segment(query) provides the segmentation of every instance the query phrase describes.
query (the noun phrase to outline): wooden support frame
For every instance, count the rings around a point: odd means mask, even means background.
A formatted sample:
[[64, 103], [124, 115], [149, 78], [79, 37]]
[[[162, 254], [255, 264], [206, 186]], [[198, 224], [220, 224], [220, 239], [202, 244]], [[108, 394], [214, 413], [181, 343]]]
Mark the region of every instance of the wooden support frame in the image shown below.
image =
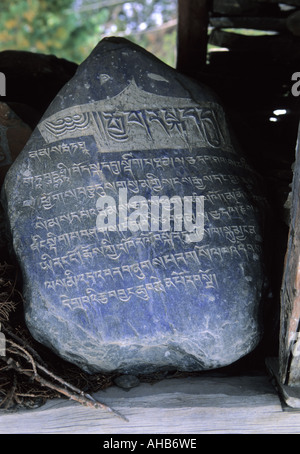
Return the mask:
[[196, 76], [206, 63], [207, 47], [208, 38], [207, 34], [208, 22], [208, 17], [211, 0], [178, 0], [178, 10], [177, 49], [177, 70], [189, 76], [194, 77]]
[[282, 384], [293, 386], [300, 386], [300, 125], [299, 123], [298, 140], [296, 148], [296, 158], [294, 166], [294, 173], [292, 186], [291, 217], [287, 249], [285, 260], [281, 297], [281, 321], [279, 359], [279, 373]]
[[127, 391], [114, 386], [92, 395], [125, 417], [127, 422], [104, 410], [87, 408], [75, 402], [62, 399], [50, 400], [39, 409], [7, 413], [0, 410], [0, 434], [152, 434], [259, 434], [300, 433], [300, 413], [296, 410], [284, 411], [279, 397], [268, 375], [253, 375], [225, 376], [219, 373], [214, 372], [195, 377], [166, 379], [152, 384], [144, 383]]

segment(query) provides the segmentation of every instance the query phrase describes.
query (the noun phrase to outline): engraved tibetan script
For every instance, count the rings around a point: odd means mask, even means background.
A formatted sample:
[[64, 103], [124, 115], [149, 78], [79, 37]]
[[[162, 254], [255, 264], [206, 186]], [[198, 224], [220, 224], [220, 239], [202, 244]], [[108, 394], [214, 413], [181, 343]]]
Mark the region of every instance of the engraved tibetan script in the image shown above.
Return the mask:
[[[163, 141], [165, 149], [175, 149], [199, 147], [207, 147], [231, 149], [226, 130], [223, 111], [217, 103], [206, 102], [201, 105], [186, 98], [177, 98], [150, 94], [138, 88], [134, 80], [122, 92], [112, 98], [68, 108], [43, 120], [38, 127], [44, 139], [48, 144], [59, 140], [72, 139], [84, 136], [92, 135], [98, 147], [98, 151], [105, 152], [116, 152], [132, 150], [147, 150], [160, 149]], [[119, 108], [126, 104], [125, 110]]]

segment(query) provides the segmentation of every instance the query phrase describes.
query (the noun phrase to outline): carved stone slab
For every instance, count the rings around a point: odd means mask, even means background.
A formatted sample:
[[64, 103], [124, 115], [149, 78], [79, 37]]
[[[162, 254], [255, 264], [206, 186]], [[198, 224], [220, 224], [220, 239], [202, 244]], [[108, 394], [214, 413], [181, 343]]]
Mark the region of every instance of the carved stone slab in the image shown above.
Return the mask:
[[3, 194], [15, 250], [23, 272], [27, 324], [34, 337], [68, 360], [89, 371], [116, 371], [142, 373], [163, 369], [198, 370], [219, 367], [233, 362], [253, 349], [261, 338], [260, 307], [263, 284], [262, 241], [259, 208], [261, 199], [255, 175], [245, 160], [233, 147], [223, 110], [210, 90], [184, 77], [142, 49], [125, 40], [111, 38], [102, 40], [57, 96], [44, 115], [26, 147], [7, 175]]

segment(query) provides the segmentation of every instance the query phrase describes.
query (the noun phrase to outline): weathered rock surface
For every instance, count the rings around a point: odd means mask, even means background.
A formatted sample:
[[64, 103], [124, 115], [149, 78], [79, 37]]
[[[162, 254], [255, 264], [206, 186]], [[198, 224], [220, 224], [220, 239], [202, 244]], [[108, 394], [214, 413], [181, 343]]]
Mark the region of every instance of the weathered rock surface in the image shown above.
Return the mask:
[[[12, 103], [27, 106], [26, 112], [21, 108], [15, 111], [21, 119], [32, 127], [36, 125], [36, 113], [41, 117], [58, 92], [74, 75], [78, 66], [76, 63], [51, 55], [19, 50], [5, 50], [0, 53], [0, 71], [5, 74], [6, 82], [6, 96], [2, 96], [1, 100], [9, 104]], [[28, 114], [28, 108], [33, 110], [33, 114]], [[21, 116], [25, 112], [25, 117]]]
[[18, 117], [15, 113], [6, 103], [0, 102], [0, 187], [2, 186], [6, 173], [14, 160], [15, 160], [26, 144], [32, 132], [31, 128]]
[[[3, 184], [6, 173], [13, 162], [15, 160], [26, 144], [32, 132], [31, 128], [19, 118], [13, 110], [6, 103], [0, 102], [0, 191]], [[5, 214], [2, 205], [0, 205], [0, 259], [2, 263], [9, 261], [8, 238], [8, 234], [5, 222]]]
[[[137, 46], [125, 40], [112, 38], [101, 41], [86, 61], [81, 64], [75, 75], [62, 89], [47, 110], [24, 150], [8, 172], [4, 186], [3, 199], [8, 215], [14, 248], [23, 272], [26, 322], [34, 337], [66, 359], [89, 371], [117, 371], [128, 374], [147, 373], [161, 369], [199, 370], [219, 367], [232, 363], [252, 350], [261, 338], [260, 314], [264, 277], [260, 207], [261, 199], [257, 178], [242, 156], [234, 149], [223, 110], [210, 90], [184, 77]], [[156, 210], [158, 198], [167, 205], [160, 206], [159, 224]]]

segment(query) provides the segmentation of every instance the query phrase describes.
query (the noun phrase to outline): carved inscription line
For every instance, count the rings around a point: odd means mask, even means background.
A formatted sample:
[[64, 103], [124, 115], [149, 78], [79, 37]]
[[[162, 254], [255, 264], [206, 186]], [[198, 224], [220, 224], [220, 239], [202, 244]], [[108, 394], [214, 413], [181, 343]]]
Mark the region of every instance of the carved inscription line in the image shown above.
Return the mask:
[[[109, 171], [112, 176], [117, 176], [128, 173], [134, 179], [134, 170], [138, 170], [144, 173], [151, 168], [152, 171], [159, 169], [165, 170], [169, 169], [174, 169], [181, 166], [189, 168], [197, 165], [201, 165], [205, 166], [209, 165], [220, 166], [223, 168], [227, 166], [238, 169], [251, 170], [244, 158], [234, 157], [227, 157], [212, 155], [206, 155], [166, 157], [160, 157], [134, 158], [132, 153], [124, 153], [120, 160], [107, 161], [103, 160], [96, 163], [91, 163], [88, 161], [77, 163], [72, 163], [71, 167], [61, 162], [56, 165], [57, 172], [66, 178], [74, 176], [97, 176], [102, 177], [105, 171]], [[85, 155], [89, 155], [90, 151], [88, 150], [85, 142], [78, 142], [69, 144], [62, 143], [54, 146], [29, 151], [29, 158], [41, 160], [46, 157], [53, 162], [53, 158], [57, 159], [57, 156], [66, 153], [73, 157], [81, 152]]]
[[143, 188], [149, 188], [155, 191], [161, 191], [165, 185], [169, 185], [174, 188], [178, 185], [188, 184], [193, 185], [198, 189], [206, 189], [209, 184], [218, 184], [222, 185], [229, 184], [236, 185], [242, 182], [246, 184], [253, 184], [253, 180], [246, 177], [220, 173], [198, 176], [192, 176], [165, 178], [158, 178], [154, 173], [147, 172], [144, 179], [119, 180], [115, 182], [107, 182], [104, 177], [103, 172], [95, 169], [96, 166], [83, 164], [79, 165], [73, 165], [69, 170], [62, 164], [58, 164], [59, 170], [49, 172], [28, 177], [23, 177], [24, 185], [29, 186], [35, 190], [46, 188], [57, 189], [64, 185], [68, 185], [73, 177], [84, 178], [84, 172], [86, 172], [86, 176], [93, 178], [93, 181], [98, 180], [102, 182], [103, 190], [110, 189], [116, 191], [120, 188], [127, 188], [128, 192], [139, 193], [139, 186]]
[[[121, 276], [121, 280], [125, 280], [127, 272], [131, 277], [135, 277], [141, 281], [145, 279], [145, 275], [141, 266], [146, 266], [150, 271], [153, 267], [145, 261], [140, 264], [126, 265], [119, 267], [95, 270], [75, 275], [69, 270], [66, 270], [65, 277], [45, 281], [44, 285], [46, 289], [52, 289], [53, 291], [79, 289], [81, 285], [89, 287], [98, 285], [98, 287], [102, 280], [102, 283], [106, 282], [110, 279], [114, 281]], [[198, 283], [198, 285], [205, 285], [205, 288], [210, 288], [208, 276], [210, 276], [210, 285], [213, 280], [217, 287], [217, 278], [212, 279], [212, 275], [211, 270], [201, 271], [203, 270], [198, 269], [197, 276], [194, 277], [194, 283]], [[185, 270], [184, 271], [172, 272], [171, 277], [174, 284], [167, 285], [167, 287], [173, 286], [176, 287], [176, 284], [186, 285], [189, 281], [190, 273]], [[156, 276], [150, 274], [148, 277], [150, 282], [157, 281], [159, 280]], [[168, 278], [164, 278], [164, 282], [170, 282]]]
[[[23, 207], [36, 207], [41, 208], [46, 211], [51, 209], [57, 205], [61, 206], [75, 203], [79, 200], [86, 200], [86, 201], [107, 195], [106, 191], [107, 189], [116, 191], [123, 188], [121, 183], [125, 185], [126, 181], [113, 183], [104, 183], [105, 189], [102, 183], [86, 186], [81, 186], [61, 192], [51, 192], [48, 194], [42, 195], [39, 197], [32, 197], [29, 199], [23, 201]], [[233, 191], [221, 192], [208, 191], [204, 197], [205, 201], [213, 205], [215, 202], [230, 203], [241, 203], [242, 200], [247, 201], [247, 195], [243, 192], [239, 190], [231, 190]], [[124, 187], [130, 192], [139, 193], [139, 187], [135, 187], [134, 182], [128, 182], [128, 187]], [[164, 183], [169, 183], [174, 190], [175, 188], [174, 181], [166, 180], [164, 178]], [[194, 189], [201, 189], [197, 185]], [[148, 187], [144, 185], [144, 180], [143, 179], [143, 187]], [[149, 187], [153, 190], [153, 185]]]
[[37, 158], [40, 160], [46, 157], [52, 160], [53, 156], [52, 157], [53, 152], [62, 156], [67, 154], [73, 157], [80, 152], [86, 155], [90, 156], [90, 151], [88, 150], [84, 141], [78, 141], [76, 142], [68, 143], [64, 143], [53, 145], [50, 147], [44, 147], [37, 150], [30, 150], [28, 153], [29, 158]]
[[[117, 301], [125, 303], [130, 301], [132, 297], [136, 297], [144, 301], [149, 301], [151, 298], [151, 293], [165, 293], [171, 289], [180, 290], [180, 285], [189, 288], [193, 287], [195, 289], [203, 287], [205, 289], [218, 289], [218, 284], [216, 274], [210, 273], [208, 269], [207, 272], [200, 272], [197, 274], [186, 275], [180, 274], [169, 277], [161, 280], [156, 277], [153, 277], [153, 281], [145, 284], [109, 291], [99, 292], [93, 288], [86, 288], [86, 294], [75, 298], [62, 294], [60, 298], [62, 305], [72, 310], [80, 309], [85, 310], [87, 305], [107, 304], [111, 300]], [[50, 282], [46, 282], [46, 288], [51, 288], [53, 284]]]
[[[64, 269], [73, 265], [82, 265], [85, 261], [90, 263], [94, 261], [95, 257], [105, 254], [105, 246], [101, 247], [100, 248], [92, 245], [88, 245], [75, 248], [71, 251], [67, 251], [64, 256], [52, 257], [48, 253], [43, 253], [41, 256], [42, 261], [38, 263], [43, 271], [49, 269], [53, 271], [58, 268]], [[159, 268], [167, 270], [168, 266], [174, 266], [180, 270], [183, 264], [188, 265], [189, 262], [200, 264], [195, 251], [188, 251], [186, 252], [173, 254], [169, 254], [159, 257], [154, 258], [148, 263], [152, 265], [152, 269]], [[114, 249], [114, 245], [111, 245], [113, 249], [109, 248], [110, 251]]]
[[[93, 263], [101, 257], [104, 257], [111, 260], [118, 261], [125, 251], [124, 242], [119, 249], [117, 245], [112, 244], [102, 245], [101, 246], [89, 245], [79, 247], [66, 251], [64, 255], [53, 257], [49, 254], [45, 253], [41, 254], [41, 260], [39, 264], [41, 270], [46, 271], [51, 270], [55, 275], [55, 270], [66, 270], [73, 266], [76, 267], [89, 263]], [[215, 260], [223, 261], [227, 258], [237, 257], [240, 258], [245, 257], [254, 259], [257, 254], [257, 249], [258, 245], [253, 246], [249, 243], [240, 242], [234, 245], [210, 248], [206, 246], [203, 247], [195, 246], [195, 250], [183, 253], [185, 255], [190, 254], [195, 256], [198, 261], [200, 256], [206, 257], [211, 263]], [[153, 263], [164, 269], [168, 265], [180, 267], [173, 253], [162, 258], [153, 259]], [[135, 248], [135, 243], [132, 241], [131, 247]], [[128, 243], [126, 246], [130, 246]]]
[[[186, 98], [177, 98], [160, 96], [147, 93], [137, 87], [133, 80], [129, 86], [115, 97], [69, 108], [51, 116], [40, 123], [38, 127], [47, 144], [62, 139], [78, 138], [84, 135], [93, 135], [99, 152], [114, 152], [127, 151], [129, 147], [138, 150], [150, 150], [160, 148], [162, 141], [166, 149], [202, 147], [225, 148], [232, 149], [225, 130], [224, 113], [218, 104], [209, 102], [200, 105]], [[126, 98], [127, 110], [121, 111], [119, 107], [123, 105]], [[164, 106], [160, 108], [152, 107], [156, 105]], [[134, 100], [132, 105], [130, 107], [130, 100]], [[151, 105], [148, 104], [151, 98]]]
[[[75, 243], [80, 244], [84, 241], [93, 241], [105, 245], [105, 240], [101, 239], [102, 235], [99, 235], [96, 228], [90, 228], [92, 229], [76, 230], [56, 235], [48, 231], [45, 240], [39, 235], [32, 235], [32, 242], [30, 246], [31, 250], [35, 250], [39, 253], [44, 250], [49, 252], [52, 251], [57, 255], [59, 247], [70, 247]], [[256, 226], [252, 225], [226, 225], [228, 226], [216, 227], [205, 227], [205, 235], [211, 237], [216, 236], [221, 237], [233, 244], [235, 244], [246, 239], [248, 235], [256, 235]], [[159, 235], [159, 239], [153, 238], [154, 242], [158, 241], [163, 242], [174, 246], [174, 239], [169, 235], [165, 235], [165, 239]], [[126, 243], [131, 240], [125, 240], [119, 244], [123, 244], [122, 250], [127, 252], [129, 255], [129, 251], [126, 247]], [[142, 239], [135, 239], [135, 245], [142, 243], [144, 248], [146, 246]], [[184, 243], [181, 235], [177, 235], [177, 239], [180, 237], [182, 243]], [[115, 243], [115, 247], [118, 248], [118, 243]]]
[[[56, 217], [46, 218], [38, 215], [34, 228], [48, 231], [53, 229], [65, 232], [66, 228], [76, 224], [80, 225], [86, 223], [87, 221], [91, 224], [95, 225], [96, 219], [98, 212], [95, 207], [90, 209], [83, 209], [62, 214]], [[204, 213], [205, 221], [218, 220], [226, 219], [228, 221], [232, 219], [232, 216], [238, 216], [238, 217], [246, 215], [250, 211], [254, 211], [255, 209], [252, 205], [244, 204], [239, 204], [237, 205], [230, 205], [226, 207], [221, 207], [215, 210], [206, 210]], [[174, 238], [182, 236], [175, 232], [165, 232], [161, 234], [166, 239], [174, 236]], [[152, 237], [156, 242], [156, 238], [163, 238], [156, 234]], [[93, 228], [88, 230], [91, 232], [97, 230]]]

